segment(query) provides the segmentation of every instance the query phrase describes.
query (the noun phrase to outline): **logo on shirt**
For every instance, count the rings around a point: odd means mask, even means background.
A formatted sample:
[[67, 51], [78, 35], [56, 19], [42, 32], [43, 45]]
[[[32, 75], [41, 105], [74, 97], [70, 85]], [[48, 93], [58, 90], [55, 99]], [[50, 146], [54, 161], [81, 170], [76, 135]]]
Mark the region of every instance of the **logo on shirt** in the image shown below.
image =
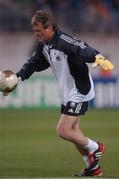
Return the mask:
[[60, 56], [56, 56], [56, 60], [59, 61], [61, 61], [61, 57]]

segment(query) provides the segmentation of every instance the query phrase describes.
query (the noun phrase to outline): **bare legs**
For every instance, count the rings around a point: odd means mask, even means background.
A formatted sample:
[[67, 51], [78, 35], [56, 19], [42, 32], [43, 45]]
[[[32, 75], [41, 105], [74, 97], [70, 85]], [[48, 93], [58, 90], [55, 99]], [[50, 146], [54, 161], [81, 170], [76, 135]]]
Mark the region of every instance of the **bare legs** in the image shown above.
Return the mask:
[[84, 136], [84, 135], [80, 129], [79, 122], [79, 116], [71, 116], [63, 114], [62, 115], [58, 124], [57, 128], [57, 132], [60, 137], [66, 140], [71, 141], [75, 145], [78, 150], [82, 155], [85, 155], [89, 152], [84, 148], [88, 143], [88, 138]]

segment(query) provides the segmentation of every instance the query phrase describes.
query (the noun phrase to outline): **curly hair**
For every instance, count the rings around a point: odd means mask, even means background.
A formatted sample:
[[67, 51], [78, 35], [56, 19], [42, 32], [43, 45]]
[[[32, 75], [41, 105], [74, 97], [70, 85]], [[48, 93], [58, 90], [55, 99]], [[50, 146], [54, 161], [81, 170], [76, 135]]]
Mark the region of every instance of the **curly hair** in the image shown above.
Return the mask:
[[37, 22], [40, 22], [43, 26], [44, 28], [48, 28], [48, 26], [52, 25], [54, 31], [56, 31], [58, 28], [58, 26], [55, 20], [55, 19], [52, 14], [46, 12], [42, 10], [40, 10], [36, 11], [36, 12], [32, 18], [32, 24], [37, 24]]

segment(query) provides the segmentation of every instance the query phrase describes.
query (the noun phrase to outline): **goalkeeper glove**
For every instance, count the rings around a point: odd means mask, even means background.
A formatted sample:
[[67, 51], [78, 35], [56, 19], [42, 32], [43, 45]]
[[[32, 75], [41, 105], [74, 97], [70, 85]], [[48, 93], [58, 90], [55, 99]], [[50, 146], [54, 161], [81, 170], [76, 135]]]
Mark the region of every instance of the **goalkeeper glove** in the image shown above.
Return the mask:
[[95, 64], [94, 62], [92, 66], [93, 68], [99, 65], [103, 68], [102, 69], [106, 70], [110, 70], [114, 69], [114, 66], [110, 61], [100, 54], [99, 54], [95, 56]]

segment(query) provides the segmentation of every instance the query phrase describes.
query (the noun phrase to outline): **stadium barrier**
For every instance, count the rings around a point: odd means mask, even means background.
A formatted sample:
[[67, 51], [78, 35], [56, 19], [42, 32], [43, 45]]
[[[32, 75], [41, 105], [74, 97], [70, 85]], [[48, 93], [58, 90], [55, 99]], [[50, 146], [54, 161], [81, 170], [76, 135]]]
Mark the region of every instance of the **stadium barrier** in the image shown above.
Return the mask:
[[[0, 108], [39, 108], [58, 107], [60, 106], [60, 102], [58, 86], [56, 81], [54, 77], [50, 76], [43, 76], [37, 77], [39, 76], [34, 76], [28, 80], [21, 83], [19, 85], [15, 91], [8, 96], [4, 97], [1, 92], [0, 95]], [[117, 77], [112, 77], [110, 78], [94, 78], [95, 88], [95, 93], [96, 93], [95, 97], [90, 103], [90, 107], [99, 108], [118, 108], [119, 106], [119, 78]]]

